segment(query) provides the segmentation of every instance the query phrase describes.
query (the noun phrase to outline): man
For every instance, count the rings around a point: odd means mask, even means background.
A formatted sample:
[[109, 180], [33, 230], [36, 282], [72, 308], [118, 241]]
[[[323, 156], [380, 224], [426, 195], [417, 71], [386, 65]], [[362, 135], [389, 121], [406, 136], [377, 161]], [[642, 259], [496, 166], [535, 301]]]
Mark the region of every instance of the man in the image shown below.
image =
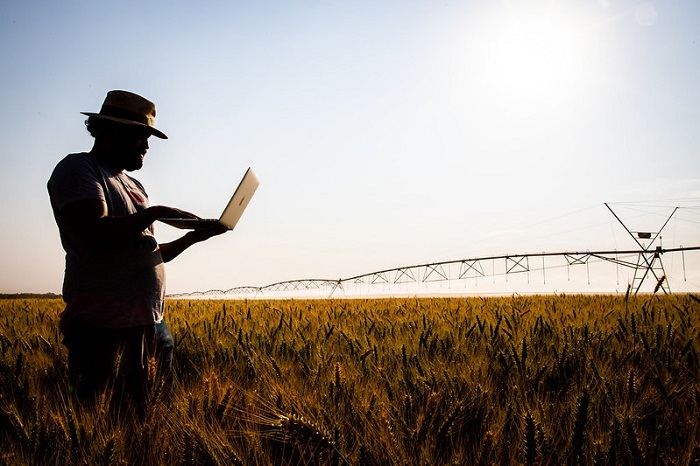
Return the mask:
[[63, 295], [66, 306], [60, 317], [60, 326], [69, 354], [69, 374], [72, 385], [80, 399], [93, 399], [109, 386], [115, 399], [128, 398], [142, 409], [146, 401], [147, 357], [155, 355], [161, 371], [168, 371], [172, 363], [173, 339], [163, 317], [165, 289], [164, 264], [194, 244], [227, 231], [223, 226], [191, 231], [175, 241], [159, 245], [154, 237], [153, 223], [160, 218], [197, 218], [193, 214], [165, 206], [149, 206], [147, 194], [142, 185], [125, 172], [142, 168], [151, 135], [166, 140], [166, 135], [154, 127], [155, 105], [147, 99], [129, 92], [116, 90], [108, 93], [99, 113], [87, 113], [86, 127], [95, 140], [89, 153], [70, 154], [57, 164], [48, 182], [49, 197], [66, 256]]

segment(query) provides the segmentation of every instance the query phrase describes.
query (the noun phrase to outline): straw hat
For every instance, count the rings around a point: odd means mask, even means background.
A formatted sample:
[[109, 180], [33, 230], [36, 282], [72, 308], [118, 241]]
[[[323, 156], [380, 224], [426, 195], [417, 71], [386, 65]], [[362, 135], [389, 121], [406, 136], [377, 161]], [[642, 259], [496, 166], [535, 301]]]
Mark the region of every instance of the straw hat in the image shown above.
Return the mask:
[[136, 94], [127, 91], [119, 90], [113, 90], [108, 92], [99, 113], [79, 112], [87, 116], [105, 119], [128, 125], [147, 127], [151, 134], [162, 139], [167, 139], [167, 136], [153, 126], [156, 114], [155, 104], [152, 102]]

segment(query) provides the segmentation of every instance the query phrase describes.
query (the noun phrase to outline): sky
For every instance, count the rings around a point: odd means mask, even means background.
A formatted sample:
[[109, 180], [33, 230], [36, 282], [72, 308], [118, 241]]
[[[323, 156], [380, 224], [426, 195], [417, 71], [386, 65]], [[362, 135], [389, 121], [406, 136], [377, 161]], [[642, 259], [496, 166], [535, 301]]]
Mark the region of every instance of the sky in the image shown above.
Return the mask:
[[[126, 88], [157, 103], [156, 126], [170, 136], [168, 140], [152, 139], [144, 168], [131, 174], [145, 185], [152, 203], [178, 207], [205, 217], [217, 217], [248, 166], [253, 167], [262, 183], [235, 231], [194, 246], [166, 266], [169, 294], [309, 278], [343, 278], [395, 267], [493, 255], [567, 251], [623, 250], [637, 247], [603, 203], [608, 203], [632, 231], [657, 231], [675, 207], [680, 207], [662, 233], [663, 247], [698, 246], [700, 241], [700, 3], [692, 1], [579, 0], [459, 1], [395, 0], [373, 1], [123, 1], [119, 2], [7, 0], [0, 2], [0, 104], [0, 214], [0, 293], [61, 291], [64, 257], [45, 186], [55, 164], [68, 153], [89, 151], [92, 143], [80, 111], [98, 112], [107, 90]], [[674, 291], [700, 292], [700, 251], [664, 257]], [[159, 223], [155, 233], [161, 243], [177, 238], [182, 232]], [[583, 290], [600, 291], [584, 282]]]

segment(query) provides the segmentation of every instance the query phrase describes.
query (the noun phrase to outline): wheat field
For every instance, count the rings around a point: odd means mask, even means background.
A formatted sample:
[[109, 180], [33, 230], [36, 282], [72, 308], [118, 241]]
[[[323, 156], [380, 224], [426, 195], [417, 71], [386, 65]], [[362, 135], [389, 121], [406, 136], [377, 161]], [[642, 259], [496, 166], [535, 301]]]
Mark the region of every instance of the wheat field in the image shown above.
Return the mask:
[[136, 465], [140, 464], [223, 465], [472, 465], [649, 464], [686, 465], [700, 463], [700, 359], [698, 337], [700, 302], [695, 296], [543, 296], [522, 297], [323, 300], [167, 300], [166, 316], [177, 344], [174, 386], [153, 385], [145, 419], [109, 411], [109, 391], [93, 406], [82, 406], [73, 399], [67, 382], [67, 354], [56, 327], [63, 302], [55, 299], [2, 300], [0, 323], [0, 464], [37, 464]]

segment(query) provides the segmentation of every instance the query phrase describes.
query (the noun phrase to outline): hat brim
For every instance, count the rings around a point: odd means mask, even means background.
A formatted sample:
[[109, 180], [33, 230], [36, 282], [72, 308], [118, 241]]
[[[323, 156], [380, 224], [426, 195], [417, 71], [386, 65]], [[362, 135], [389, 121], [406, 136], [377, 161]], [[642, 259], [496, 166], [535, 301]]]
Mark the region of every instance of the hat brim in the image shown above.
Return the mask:
[[152, 135], [157, 137], [161, 139], [168, 139], [167, 135], [162, 132], [154, 127], [148, 125], [143, 123], [131, 120], [109, 116], [97, 113], [85, 112], [79, 112], [82, 114], [91, 117], [99, 118], [112, 121], [126, 125], [137, 126], [147, 129]]

